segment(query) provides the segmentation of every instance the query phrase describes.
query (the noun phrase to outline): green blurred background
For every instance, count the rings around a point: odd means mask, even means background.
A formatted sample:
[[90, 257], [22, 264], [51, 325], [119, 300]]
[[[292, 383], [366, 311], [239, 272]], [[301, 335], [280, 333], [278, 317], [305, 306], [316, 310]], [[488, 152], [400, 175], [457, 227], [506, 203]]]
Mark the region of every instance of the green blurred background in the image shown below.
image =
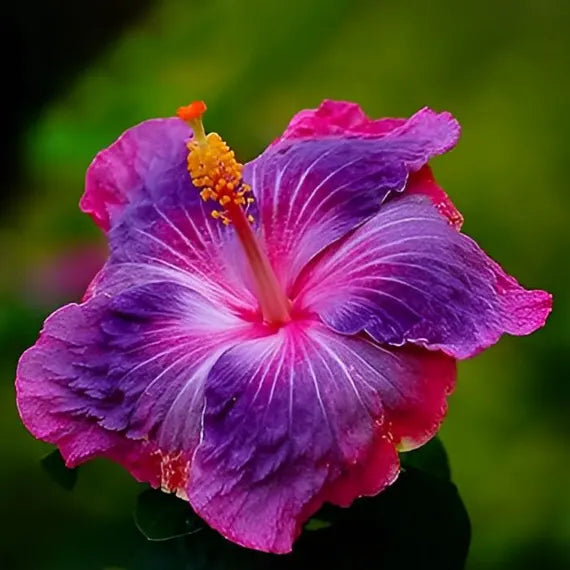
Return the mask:
[[[31, 102], [19, 124], [17, 142], [7, 151], [14, 169], [5, 177], [1, 233], [2, 271], [0, 283], [0, 426], [3, 434], [0, 476], [0, 567], [10, 570], [100, 569], [120, 563], [140, 543], [129, 517], [138, 486], [118, 467], [100, 460], [83, 468], [76, 491], [68, 494], [49, 481], [37, 463], [50, 447], [35, 441], [20, 425], [14, 403], [13, 377], [18, 355], [34, 342], [44, 318], [57, 306], [80, 297], [82, 287], [100, 262], [102, 243], [93, 223], [77, 209], [86, 168], [96, 152], [113, 141], [126, 128], [149, 117], [172, 115], [176, 107], [198, 97], [208, 101], [207, 129], [220, 131], [244, 161], [253, 157], [282, 131], [290, 117], [301, 108], [316, 107], [324, 97], [357, 101], [370, 116], [407, 116], [425, 105], [454, 113], [464, 128], [458, 149], [434, 162], [435, 174], [466, 218], [464, 229], [526, 286], [554, 292], [554, 312], [545, 328], [529, 338], [508, 338], [475, 359], [461, 364], [459, 384], [441, 435], [450, 455], [454, 477], [473, 521], [473, 539], [468, 564], [470, 570], [505, 568], [570, 568], [569, 422], [570, 314], [568, 191], [570, 112], [570, 80], [569, 3], [556, 0], [454, 2], [450, 0], [399, 1], [297, 0], [282, 3], [257, 0], [211, 0], [207, 3], [166, 0], [122, 9], [120, 25], [112, 26], [116, 13], [110, 2], [94, 28], [90, 3], [59, 24], [36, 22], [46, 49], [54, 42], [61, 47], [58, 57], [42, 66], [42, 47], [31, 29], [21, 36], [31, 42], [19, 85], [33, 85], [38, 78], [51, 85]], [[92, 49], [80, 51], [82, 28], [92, 41]]]

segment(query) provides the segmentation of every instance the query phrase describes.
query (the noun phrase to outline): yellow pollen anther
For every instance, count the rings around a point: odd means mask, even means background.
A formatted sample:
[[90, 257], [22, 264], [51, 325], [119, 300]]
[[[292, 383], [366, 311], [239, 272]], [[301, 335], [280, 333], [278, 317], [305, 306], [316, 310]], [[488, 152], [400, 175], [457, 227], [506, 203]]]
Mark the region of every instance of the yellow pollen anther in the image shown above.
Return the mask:
[[[247, 206], [254, 202], [253, 198], [244, 199], [243, 195], [251, 190], [249, 186], [243, 183], [242, 176], [243, 165], [235, 160], [235, 154], [217, 133], [210, 133], [206, 135], [202, 122], [202, 115], [206, 109], [204, 102], [199, 101], [179, 108], [177, 113], [179, 117], [188, 122], [195, 136], [187, 143], [188, 152], [187, 163], [188, 170], [194, 186], [200, 190], [200, 196], [204, 201], [211, 200], [217, 201], [223, 210], [212, 210], [212, 217], [220, 220], [226, 225], [232, 222], [232, 208]], [[247, 219], [252, 223], [253, 217], [248, 214]]]

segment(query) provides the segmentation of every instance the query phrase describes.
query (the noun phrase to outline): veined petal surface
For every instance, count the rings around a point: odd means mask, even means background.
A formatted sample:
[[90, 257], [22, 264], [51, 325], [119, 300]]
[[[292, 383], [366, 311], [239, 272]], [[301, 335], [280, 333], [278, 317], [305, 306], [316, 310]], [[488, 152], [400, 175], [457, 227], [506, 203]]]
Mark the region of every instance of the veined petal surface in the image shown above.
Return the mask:
[[186, 158], [187, 154], [186, 143], [192, 134], [187, 125], [179, 119], [155, 119], [140, 124], [127, 131], [111, 146], [98, 154], [88, 170], [86, 189], [80, 205], [108, 232], [110, 258], [105, 268], [89, 289], [88, 296], [103, 290], [109, 294], [132, 284], [157, 280], [171, 280], [184, 283], [213, 302], [230, 305], [237, 311], [253, 312], [257, 311], [257, 302], [252, 292], [251, 280], [241, 248], [233, 231], [211, 217], [212, 205], [201, 200], [198, 189], [192, 185], [187, 169]]
[[[17, 383], [18, 406], [24, 423], [35, 436], [59, 446], [68, 465], [74, 465], [95, 456], [102, 455], [120, 461], [139, 478], [172, 490], [184, 489], [190, 456], [199, 440], [204, 403], [203, 390], [206, 376], [219, 355], [241, 339], [251, 338], [255, 333], [254, 328], [228, 311], [211, 304], [191, 289], [178, 283], [163, 281], [133, 286], [113, 296], [105, 294], [96, 295], [81, 305], [72, 304], [61, 309], [47, 320], [38, 342], [23, 355], [19, 363]], [[132, 466], [136, 462], [145, 465], [143, 470]]]
[[551, 307], [551, 296], [543, 291], [529, 291], [520, 286], [513, 277], [509, 276], [468, 237], [456, 231], [425, 196], [411, 195], [397, 198], [385, 203], [379, 213], [345, 240], [329, 250], [307, 270], [298, 285], [296, 303], [305, 310], [317, 312], [329, 326], [342, 333], [354, 334], [365, 329], [378, 342], [400, 345], [409, 342], [440, 350], [457, 358], [466, 358], [495, 343], [502, 333], [529, 334], [543, 325]]
[[290, 323], [273, 334], [240, 344], [229, 350], [214, 365], [206, 383], [202, 441], [196, 450], [191, 469], [188, 497], [195, 510], [211, 525], [233, 541], [252, 548], [279, 553], [289, 551], [305, 520], [325, 501], [347, 506], [358, 496], [375, 494], [395, 479], [399, 469], [396, 448], [397, 443], [423, 442], [434, 434], [445, 411], [445, 398], [455, 380], [455, 362], [443, 354], [417, 349], [393, 349], [380, 346], [364, 338], [338, 336], [316, 321]]
[[383, 200], [392, 192], [401, 192], [405, 189], [409, 174], [425, 165], [432, 156], [446, 151], [455, 142], [456, 134], [447, 119], [442, 123], [440, 116], [428, 111], [422, 111], [388, 136], [379, 138], [337, 137], [284, 141], [271, 147], [259, 157], [244, 167], [244, 178], [251, 186], [258, 202], [259, 232], [265, 244], [271, 263], [284, 287], [288, 290], [305, 264], [326, 247], [368, 219], [377, 212]]
[[[432, 147], [432, 154], [438, 154], [451, 149], [456, 144], [460, 134], [460, 125], [449, 112], [437, 113], [428, 108], [424, 108], [410, 118], [390, 118], [370, 119], [358, 104], [345, 101], [324, 100], [317, 109], [307, 109], [299, 112], [291, 120], [284, 133], [274, 144], [284, 140], [293, 140], [314, 139], [326, 137], [346, 137], [379, 138], [413, 133], [420, 138], [424, 134]], [[430, 197], [442, 214], [447, 216], [452, 224], [458, 229], [464, 220], [447, 195], [436, 183], [430, 168], [426, 165], [418, 171], [411, 172], [404, 193], [422, 193]]]

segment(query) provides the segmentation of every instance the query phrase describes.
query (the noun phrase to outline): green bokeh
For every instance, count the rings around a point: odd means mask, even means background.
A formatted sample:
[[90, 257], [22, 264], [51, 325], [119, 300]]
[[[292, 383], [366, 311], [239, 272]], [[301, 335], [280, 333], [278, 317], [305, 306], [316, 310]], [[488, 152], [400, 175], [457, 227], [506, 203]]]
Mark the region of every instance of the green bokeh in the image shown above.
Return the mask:
[[[569, 563], [570, 517], [568, 438], [570, 346], [569, 213], [570, 51], [568, 37], [569, 7], [559, 0], [482, 1], [467, 4], [445, 0], [424, 1], [300, 0], [284, 3], [255, 0], [216, 0], [201, 2], [161, 1], [77, 78], [64, 97], [48, 107], [26, 137], [26, 192], [9, 223], [0, 230], [4, 269], [0, 283], [0, 327], [1, 343], [0, 426], [3, 435], [0, 486], [5, 495], [0, 505], [2, 525], [0, 551], [12, 569], [102, 568], [108, 553], [108, 566], [119, 564], [138, 539], [127, 535], [122, 546], [109, 546], [117, 528], [130, 528], [130, 513], [138, 487], [119, 467], [97, 461], [83, 470], [76, 490], [71, 495], [55, 487], [40, 469], [39, 460], [50, 448], [32, 439], [17, 420], [12, 383], [18, 353], [34, 342], [42, 321], [56, 303], [36, 298], [33, 269], [75, 244], [100, 239], [91, 221], [77, 210], [85, 170], [94, 154], [129, 126], [150, 117], [171, 115], [177, 106], [199, 97], [208, 101], [207, 128], [220, 131], [244, 161], [253, 157], [280, 133], [295, 111], [317, 105], [324, 97], [358, 101], [370, 116], [407, 116], [424, 105], [453, 112], [463, 125], [463, 135], [457, 150], [433, 162], [435, 174], [466, 218], [464, 229], [525, 285], [553, 291], [556, 306], [546, 328], [527, 338], [505, 338], [495, 347], [460, 366], [460, 377], [442, 433], [454, 475], [473, 521], [473, 540], [469, 564], [471, 570], [503, 568], [563, 568]], [[90, 556], [88, 564], [76, 565], [82, 556]], [[92, 556], [96, 544], [102, 560]]]

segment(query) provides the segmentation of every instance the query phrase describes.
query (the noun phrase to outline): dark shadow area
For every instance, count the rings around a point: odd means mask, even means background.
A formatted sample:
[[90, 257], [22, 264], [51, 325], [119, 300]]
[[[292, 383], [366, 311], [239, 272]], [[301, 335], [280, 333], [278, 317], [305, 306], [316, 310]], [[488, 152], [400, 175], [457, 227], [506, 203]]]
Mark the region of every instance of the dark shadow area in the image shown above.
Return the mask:
[[152, 0], [105, 0], [81, 2], [62, 0], [55, 2], [43, 2], [35, 0], [29, 2], [14, 2], [7, 10], [4, 21], [3, 33], [6, 68], [3, 77], [10, 83], [4, 89], [3, 138], [3, 150], [1, 154], [0, 211], [5, 215], [12, 202], [21, 198], [22, 186], [22, 137], [28, 127], [34, 123], [48, 104], [67, 90], [77, 75], [87, 68], [130, 25], [143, 15], [152, 4]]

